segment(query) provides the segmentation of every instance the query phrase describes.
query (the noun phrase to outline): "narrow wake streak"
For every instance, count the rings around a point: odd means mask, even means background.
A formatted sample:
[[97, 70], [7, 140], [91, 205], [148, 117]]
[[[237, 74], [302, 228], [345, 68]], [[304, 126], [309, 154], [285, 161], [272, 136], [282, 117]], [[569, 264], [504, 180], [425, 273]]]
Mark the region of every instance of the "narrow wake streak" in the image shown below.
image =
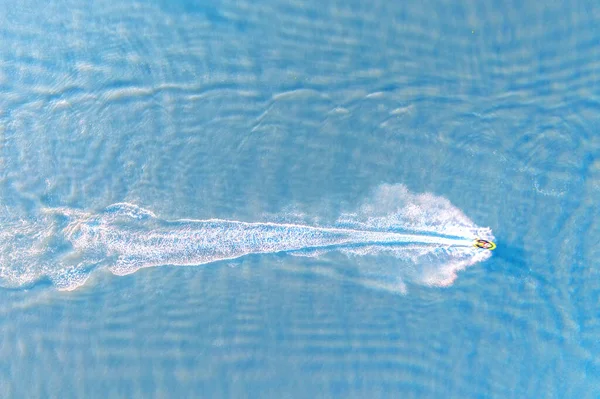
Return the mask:
[[[167, 221], [159, 218], [151, 212], [131, 204], [123, 203], [112, 205], [99, 214], [89, 214], [69, 209], [46, 209], [43, 216], [35, 223], [25, 224], [3, 231], [4, 239], [0, 269], [0, 277], [5, 286], [18, 286], [36, 281], [46, 276], [60, 289], [71, 290], [83, 284], [94, 269], [107, 268], [116, 275], [126, 275], [143, 268], [164, 265], [197, 265], [223, 260], [239, 258], [246, 255], [285, 252], [293, 255], [316, 256], [332, 251], [339, 251], [350, 255], [375, 256], [386, 253], [396, 260], [396, 265], [382, 269], [369, 266], [358, 267], [359, 283], [402, 291], [405, 279], [432, 285], [448, 285], [455, 279], [457, 271], [490, 256], [489, 252], [473, 247], [473, 238], [494, 239], [489, 229], [477, 228], [447, 201], [438, 197], [413, 196], [402, 186], [385, 186], [378, 191], [393, 188], [391, 192], [402, 200], [410, 202], [410, 206], [404, 206], [387, 215], [379, 216], [367, 207], [357, 213], [343, 215], [335, 226], [313, 226], [297, 223], [251, 223], [216, 219]], [[431, 208], [447, 212], [444, 219], [428, 217], [421, 211]], [[433, 202], [435, 206], [423, 207], [418, 201]]]

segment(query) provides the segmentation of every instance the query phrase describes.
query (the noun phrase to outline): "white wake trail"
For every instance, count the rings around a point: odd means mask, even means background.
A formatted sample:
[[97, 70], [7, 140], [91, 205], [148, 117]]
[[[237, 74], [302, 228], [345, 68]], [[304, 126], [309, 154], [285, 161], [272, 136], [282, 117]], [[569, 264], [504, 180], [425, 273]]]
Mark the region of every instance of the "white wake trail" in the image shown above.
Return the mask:
[[[165, 220], [138, 206], [126, 203], [113, 204], [97, 215], [65, 208], [46, 209], [41, 217], [33, 222], [13, 223], [13, 229], [1, 231], [0, 278], [4, 286], [20, 286], [47, 277], [60, 289], [70, 290], [82, 285], [94, 270], [105, 268], [118, 275], [126, 275], [143, 268], [165, 265], [198, 265], [241, 257], [252, 254], [283, 253], [307, 256], [320, 256], [327, 252], [338, 251], [352, 256], [373, 257], [367, 265], [349, 265], [357, 270], [355, 281], [368, 286], [404, 287], [404, 280], [433, 285], [450, 285], [456, 277], [457, 271], [489, 257], [489, 252], [473, 247], [474, 238], [494, 239], [490, 230], [479, 228], [445, 199], [428, 194], [413, 195], [403, 186], [384, 186], [375, 193], [374, 200], [354, 213], [344, 215], [332, 226], [312, 226], [300, 223], [245, 222], [218, 219], [204, 220]], [[394, 260], [394, 264], [384, 268], [374, 267], [374, 263], [381, 264], [381, 255]]]

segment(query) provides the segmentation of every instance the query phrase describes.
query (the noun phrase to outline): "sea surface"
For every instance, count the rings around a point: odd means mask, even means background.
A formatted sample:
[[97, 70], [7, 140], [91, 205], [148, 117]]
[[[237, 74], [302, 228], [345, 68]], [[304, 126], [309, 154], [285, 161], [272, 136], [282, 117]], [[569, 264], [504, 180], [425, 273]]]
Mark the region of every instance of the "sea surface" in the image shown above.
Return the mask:
[[[600, 211], [600, 8], [596, 0], [532, 1], [249, 0], [50, 1], [0, 1], [0, 397], [13, 398], [600, 398]], [[476, 237], [495, 241], [498, 249], [489, 252], [471, 245]]]

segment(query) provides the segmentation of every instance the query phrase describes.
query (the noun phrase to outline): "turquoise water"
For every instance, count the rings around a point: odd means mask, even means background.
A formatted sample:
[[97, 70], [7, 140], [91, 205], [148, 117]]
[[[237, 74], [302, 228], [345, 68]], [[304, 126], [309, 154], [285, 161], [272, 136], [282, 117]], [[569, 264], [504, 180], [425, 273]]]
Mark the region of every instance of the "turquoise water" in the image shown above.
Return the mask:
[[[3, 397], [157, 397], [390, 398], [600, 398], [600, 345], [598, 257], [598, 212], [595, 201], [600, 191], [600, 113], [600, 9], [591, 1], [540, 3], [475, 2], [305, 1], [245, 1], [48, 2], [30, 1], [0, 3], [0, 355], [0, 381]], [[499, 246], [493, 253], [470, 246], [475, 237], [494, 239]]]

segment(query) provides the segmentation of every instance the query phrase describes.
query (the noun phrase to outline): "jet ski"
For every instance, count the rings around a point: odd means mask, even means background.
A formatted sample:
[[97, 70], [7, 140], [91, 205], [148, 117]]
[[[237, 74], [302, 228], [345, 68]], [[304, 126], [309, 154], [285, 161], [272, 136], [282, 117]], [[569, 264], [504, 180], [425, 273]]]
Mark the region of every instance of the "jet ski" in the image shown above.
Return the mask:
[[496, 248], [496, 244], [494, 242], [478, 238], [474, 241], [473, 245], [476, 247], [489, 250], [493, 250]]

